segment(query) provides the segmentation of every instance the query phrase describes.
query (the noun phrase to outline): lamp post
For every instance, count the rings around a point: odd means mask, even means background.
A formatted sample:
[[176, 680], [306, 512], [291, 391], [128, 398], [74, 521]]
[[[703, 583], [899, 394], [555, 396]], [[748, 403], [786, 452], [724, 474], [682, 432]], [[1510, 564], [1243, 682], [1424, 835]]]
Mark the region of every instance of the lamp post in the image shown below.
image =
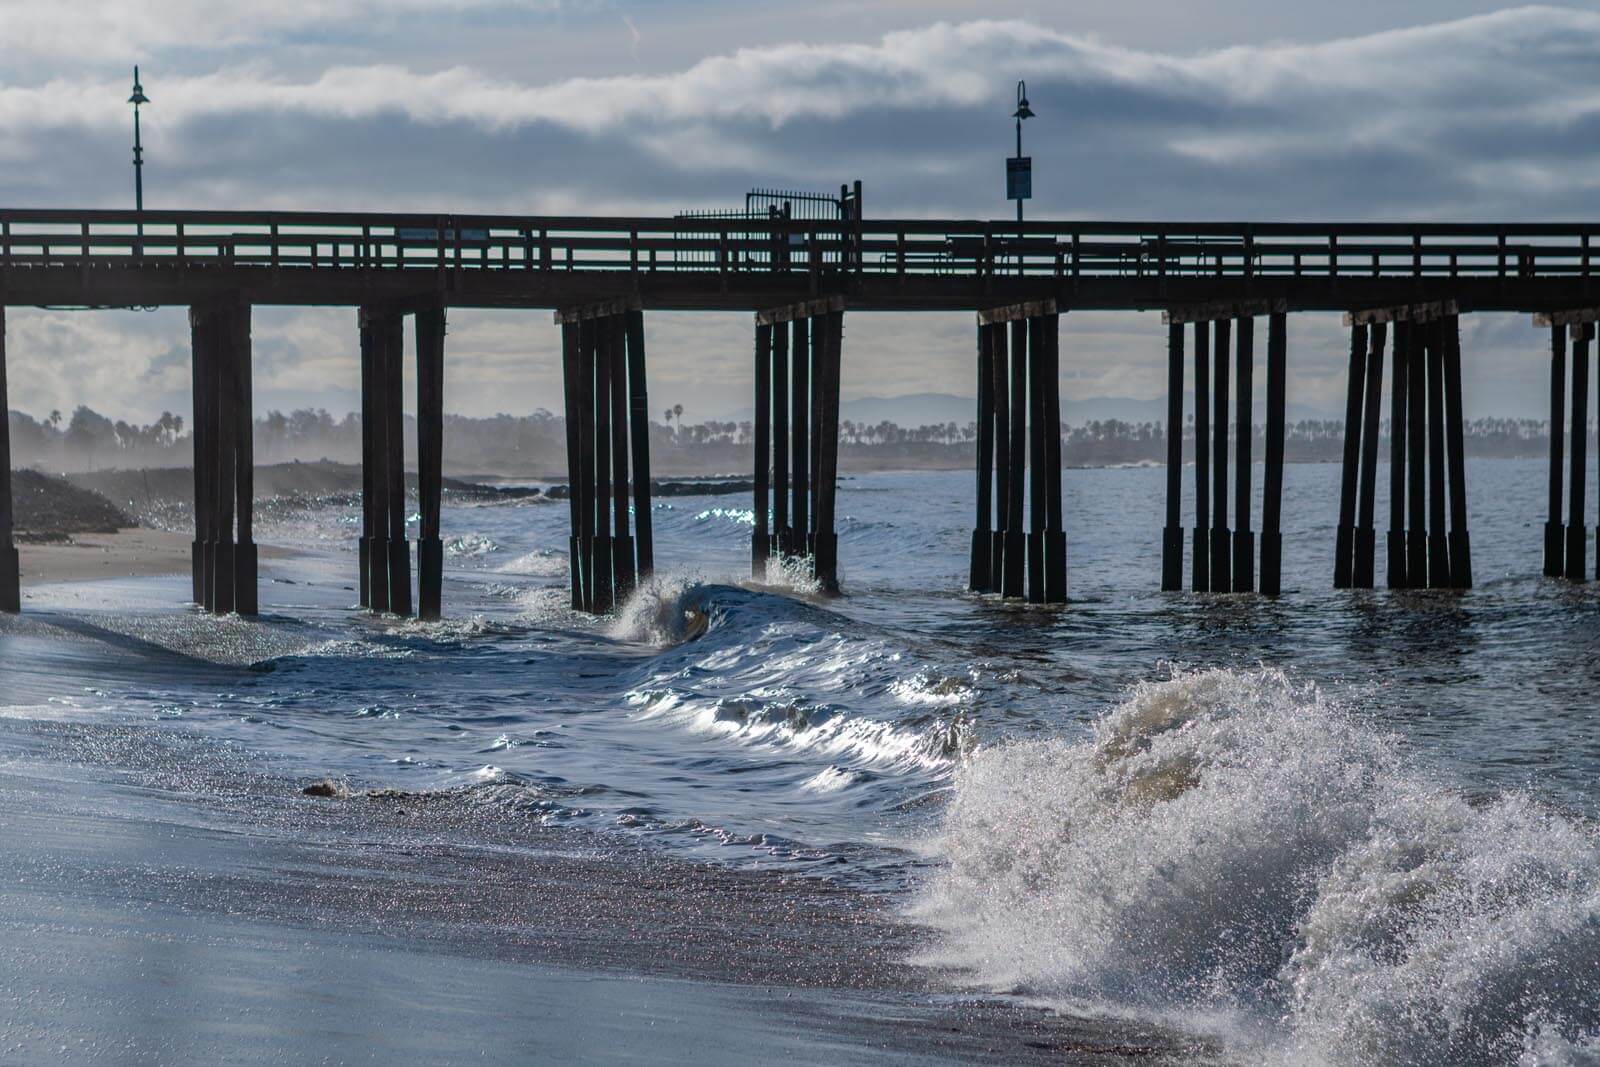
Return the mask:
[[[140, 105], [151, 102], [144, 93], [139, 78], [139, 70], [137, 65], [134, 69], [134, 79], [132, 93], [128, 100], [134, 107], [134, 132], [133, 163], [135, 174], [136, 211], [142, 213], [143, 205], [142, 182], [142, 149], [140, 133]], [[142, 221], [139, 231], [142, 235]]]
[[1017, 86], [1016, 110], [1013, 115], [1016, 123], [1016, 154], [1008, 163], [1008, 197], [1016, 201], [1017, 220], [1020, 224], [1023, 220], [1024, 207], [1023, 201], [1031, 197], [1031, 158], [1022, 155], [1022, 121], [1035, 116], [1027, 98], [1025, 81], [1018, 81]]

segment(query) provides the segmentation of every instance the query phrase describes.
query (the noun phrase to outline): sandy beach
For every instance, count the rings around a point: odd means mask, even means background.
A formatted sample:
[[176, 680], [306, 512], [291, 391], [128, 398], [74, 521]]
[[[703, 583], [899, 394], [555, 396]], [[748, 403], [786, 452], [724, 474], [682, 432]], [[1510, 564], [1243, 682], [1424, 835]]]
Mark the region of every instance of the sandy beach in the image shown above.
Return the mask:
[[[48, 583], [153, 576], [187, 573], [190, 568], [191, 538], [190, 534], [140, 527], [136, 527], [113, 533], [74, 534], [67, 541], [18, 544], [23, 589]], [[259, 546], [261, 558], [281, 558], [289, 553], [271, 546]]]
[[13, 1006], [0, 1033], [0, 1059], [21, 1062], [343, 1062], [372, 1059], [447, 1063], [510, 1055], [526, 1062], [593, 1062], [598, 1048], [610, 1063], [1039, 1063], [1189, 1062], [1196, 1049], [1146, 1027], [1080, 1021], [1006, 1001], [946, 991], [900, 959], [914, 937], [874, 900], [817, 881], [676, 862], [653, 852], [554, 829], [533, 832], [514, 812], [490, 824], [451, 794], [306, 797], [301, 783], [254, 771], [236, 754], [220, 764], [208, 743], [181, 734], [0, 717], [0, 744], [13, 758], [0, 773], [0, 826], [11, 858], [0, 873], [0, 1000]]

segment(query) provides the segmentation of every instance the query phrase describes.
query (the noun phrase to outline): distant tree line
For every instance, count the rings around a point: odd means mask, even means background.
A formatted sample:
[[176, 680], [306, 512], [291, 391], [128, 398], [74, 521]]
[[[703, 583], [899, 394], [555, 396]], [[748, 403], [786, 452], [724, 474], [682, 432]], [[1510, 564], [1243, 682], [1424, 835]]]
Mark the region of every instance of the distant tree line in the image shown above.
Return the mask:
[[[65, 470], [188, 465], [191, 457], [190, 437], [182, 417], [167, 413], [145, 425], [110, 418], [82, 405], [65, 420], [58, 410], [41, 419], [14, 410], [9, 414], [15, 464]], [[565, 426], [563, 418], [541, 408], [523, 417], [502, 414], [480, 419], [447, 414], [443, 423], [446, 466], [458, 473], [503, 474], [555, 479], [565, 478]], [[972, 464], [978, 425], [950, 422], [904, 427], [886, 420], [872, 423], [843, 420], [840, 426], [841, 462], [848, 470], [881, 467], [962, 468]], [[709, 420], [685, 426], [677, 409], [665, 411], [672, 421], [649, 424], [654, 474], [736, 473], [748, 466], [753, 430], [751, 422]], [[361, 418], [353, 412], [337, 418], [325, 410], [306, 408], [289, 412], [271, 411], [256, 420], [254, 440], [257, 464], [324, 459], [357, 463], [361, 452]], [[1063, 428], [1063, 458], [1068, 465], [1087, 466], [1163, 462], [1167, 456], [1164, 424], [1106, 418]], [[1548, 454], [1548, 422], [1532, 419], [1484, 418], [1468, 421], [1465, 437], [1470, 455], [1531, 458]], [[1286, 426], [1286, 455], [1292, 462], [1339, 461], [1343, 446], [1343, 420], [1300, 420]], [[1193, 416], [1183, 427], [1185, 456], [1193, 456]], [[406, 417], [406, 453], [414, 458], [415, 421]], [[1264, 426], [1252, 427], [1257, 457], [1264, 451]], [[1590, 439], [1595, 437], [1595, 420], [1589, 421]], [[1382, 438], [1388, 440], [1388, 421], [1383, 422]]]

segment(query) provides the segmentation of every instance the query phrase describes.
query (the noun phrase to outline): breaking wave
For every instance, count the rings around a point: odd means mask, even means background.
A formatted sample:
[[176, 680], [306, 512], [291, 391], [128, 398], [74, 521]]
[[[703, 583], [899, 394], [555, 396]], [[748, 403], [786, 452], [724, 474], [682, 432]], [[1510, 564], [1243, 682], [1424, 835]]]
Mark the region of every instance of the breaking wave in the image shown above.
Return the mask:
[[946, 862], [913, 909], [941, 935], [927, 962], [967, 968], [984, 983], [1066, 1006], [1137, 1011], [1223, 1034], [1272, 1061], [1387, 1064], [1593, 1063], [1600, 1050], [1600, 847], [1594, 828], [1514, 793], [1476, 804], [1400, 753], [1398, 742], [1277, 672], [1215, 670], [1137, 686], [1083, 741], [1022, 741], [980, 749], [961, 767], [938, 847]]

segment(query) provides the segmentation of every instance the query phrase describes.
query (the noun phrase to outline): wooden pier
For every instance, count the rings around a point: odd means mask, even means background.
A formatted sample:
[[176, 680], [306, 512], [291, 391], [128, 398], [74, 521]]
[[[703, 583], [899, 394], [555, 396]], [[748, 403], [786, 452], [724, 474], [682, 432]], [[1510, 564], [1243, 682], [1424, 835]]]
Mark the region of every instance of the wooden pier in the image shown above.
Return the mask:
[[[194, 602], [209, 611], [253, 613], [257, 607], [252, 515], [250, 310], [258, 305], [353, 307], [361, 343], [363, 464], [360, 602], [373, 611], [438, 617], [443, 553], [439, 527], [447, 311], [452, 308], [552, 309], [561, 328], [570, 488], [573, 607], [602, 613], [621, 601], [652, 568], [644, 314], [656, 310], [738, 310], [754, 313], [755, 482], [752, 572], [760, 579], [775, 559], [801, 559], [826, 591], [839, 589], [836, 484], [845, 315], [851, 311], [966, 311], [976, 313], [977, 503], [968, 570], [971, 590], [1048, 604], [1066, 601], [1068, 505], [1062, 486], [1059, 379], [1062, 318], [1077, 310], [1162, 310], [1167, 322], [1169, 453], [1159, 585], [1180, 591], [1187, 541], [1193, 592], [1279, 594], [1288, 314], [1343, 311], [1351, 336], [1334, 586], [1371, 588], [1376, 570], [1376, 482], [1384, 363], [1390, 374], [1390, 510], [1385, 567], [1390, 588], [1468, 588], [1472, 581], [1463, 445], [1460, 314], [1492, 311], [1533, 313], [1551, 332], [1552, 443], [1544, 573], [1582, 580], [1590, 535], [1583, 490], [1591, 344], [1597, 313], [1592, 249], [1600, 224], [1049, 222], [865, 219], [859, 186], [840, 195], [841, 217], [623, 218], [253, 212], [0, 210], [0, 403], [5, 402], [4, 307], [97, 308], [181, 305], [192, 309], [195, 470]], [[417, 352], [420, 528], [415, 598], [404, 494], [400, 366], [406, 317], [414, 319]], [[12, 540], [9, 434], [0, 426], [0, 610], [18, 611], [17, 556]], [[1265, 318], [1265, 484], [1258, 532], [1251, 485], [1257, 320]], [[1181, 502], [1186, 362], [1193, 358], [1195, 525], [1185, 538]], [[1574, 445], [1562, 448], [1569, 381]]]

